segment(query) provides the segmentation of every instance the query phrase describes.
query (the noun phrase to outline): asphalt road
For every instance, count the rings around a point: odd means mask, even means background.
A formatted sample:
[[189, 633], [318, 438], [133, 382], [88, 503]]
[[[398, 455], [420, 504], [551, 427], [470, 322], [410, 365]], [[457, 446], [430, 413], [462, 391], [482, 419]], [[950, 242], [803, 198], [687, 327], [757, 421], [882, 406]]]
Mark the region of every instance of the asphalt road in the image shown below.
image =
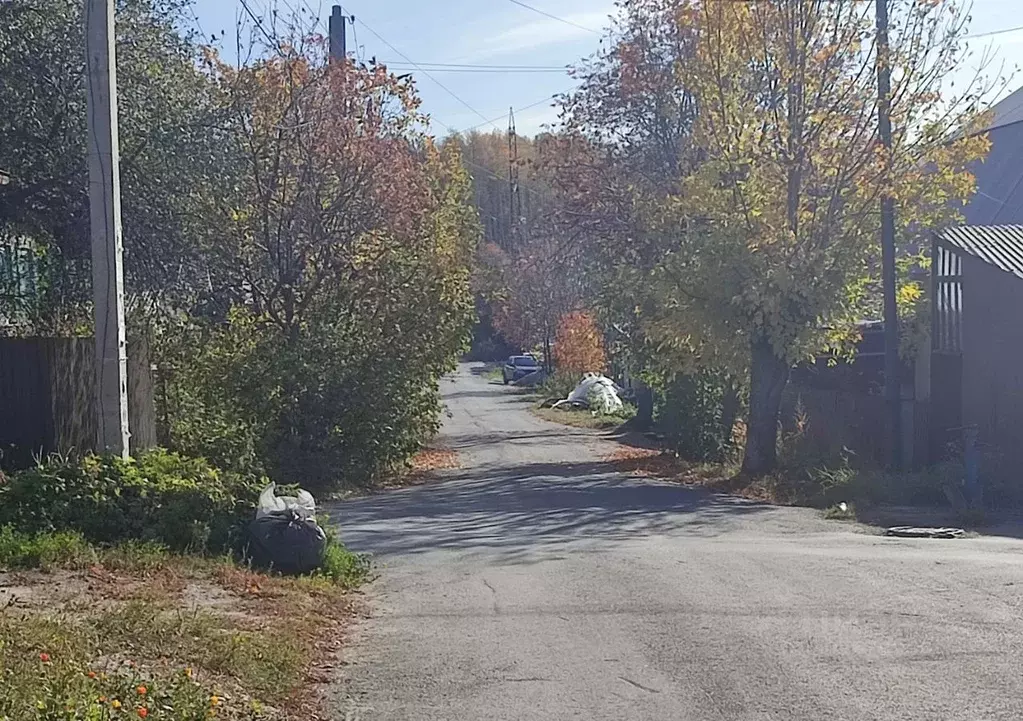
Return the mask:
[[334, 511], [349, 546], [375, 555], [381, 577], [368, 591], [371, 617], [356, 623], [338, 688], [339, 718], [373, 721], [630, 720], [897, 720], [901, 721], [1023, 719], [1023, 541], [1001, 538], [932, 541], [882, 538], [859, 526], [822, 520], [811, 510], [774, 508], [616, 474], [599, 462], [609, 443], [595, 434], [547, 424], [529, 415], [521, 398], [463, 368], [443, 385], [450, 416], [444, 426], [444, 441], [459, 452], [462, 466], [432, 484], [346, 503]]

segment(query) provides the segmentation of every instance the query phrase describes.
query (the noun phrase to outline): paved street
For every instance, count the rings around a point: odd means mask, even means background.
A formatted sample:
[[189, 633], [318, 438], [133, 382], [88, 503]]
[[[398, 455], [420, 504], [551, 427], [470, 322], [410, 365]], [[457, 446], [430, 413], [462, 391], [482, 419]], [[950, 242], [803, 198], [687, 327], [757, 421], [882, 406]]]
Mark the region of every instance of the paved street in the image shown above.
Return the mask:
[[460, 453], [461, 467], [431, 484], [344, 503], [332, 512], [351, 548], [374, 554], [381, 577], [366, 593], [372, 616], [353, 627], [340, 686], [340, 717], [368, 721], [711, 720], [1020, 720], [1023, 711], [1023, 541], [999, 538], [937, 541], [886, 539], [858, 526], [821, 520], [815, 511], [769, 507], [616, 474], [599, 461], [611, 444], [594, 433], [547, 424], [530, 416], [521, 397], [462, 368], [442, 385], [449, 410], [442, 441]]

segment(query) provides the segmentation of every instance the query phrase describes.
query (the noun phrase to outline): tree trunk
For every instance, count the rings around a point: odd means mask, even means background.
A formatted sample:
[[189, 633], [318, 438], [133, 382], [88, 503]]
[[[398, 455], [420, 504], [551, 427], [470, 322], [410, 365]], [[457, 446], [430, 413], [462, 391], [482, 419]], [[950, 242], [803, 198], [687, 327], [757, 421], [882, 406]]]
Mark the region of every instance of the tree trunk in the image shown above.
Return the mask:
[[642, 430], [649, 430], [653, 425], [653, 411], [654, 402], [652, 389], [643, 382], [635, 379], [634, 383], [635, 393], [635, 397], [637, 405], [636, 428]]
[[786, 360], [777, 356], [769, 340], [762, 336], [754, 339], [751, 346], [750, 394], [746, 444], [742, 468], [743, 474], [757, 476], [771, 472], [775, 468], [777, 457], [777, 439], [779, 414], [782, 395], [789, 376], [790, 367]]

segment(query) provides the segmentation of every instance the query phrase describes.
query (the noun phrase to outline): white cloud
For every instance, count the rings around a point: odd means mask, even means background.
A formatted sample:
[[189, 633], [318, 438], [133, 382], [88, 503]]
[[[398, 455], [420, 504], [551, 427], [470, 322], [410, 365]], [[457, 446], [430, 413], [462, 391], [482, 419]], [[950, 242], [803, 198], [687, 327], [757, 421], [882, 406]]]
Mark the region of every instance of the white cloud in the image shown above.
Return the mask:
[[548, 124], [555, 124], [558, 120], [560, 111], [558, 107], [546, 107], [525, 113], [516, 115], [516, 129], [519, 134], [527, 136], [534, 136], [545, 129], [544, 126]]
[[480, 60], [587, 38], [596, 39], [596, 35], [582, 28], [589, 28], [599, 31], [606, 26], [610, 7], [606, 10], [586, 12], [560, 16], [565, 20], [576, 25], [572, 25], [552, 19], [541, 19], [520, 24], [484, 38], [467, 49], [467, 57], [473, 60]]

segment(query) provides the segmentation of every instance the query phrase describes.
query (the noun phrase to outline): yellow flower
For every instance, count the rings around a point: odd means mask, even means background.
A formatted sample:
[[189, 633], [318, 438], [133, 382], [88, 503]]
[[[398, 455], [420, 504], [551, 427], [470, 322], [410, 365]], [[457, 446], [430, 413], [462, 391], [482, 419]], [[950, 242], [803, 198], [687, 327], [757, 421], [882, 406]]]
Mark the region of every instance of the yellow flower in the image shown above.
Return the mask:
[[218, 696], [215, 695], [210, 697], [210, 705], [211, 707], [215, 707], [219, 705], [221, 700]]
[[185, 668], [184, 672], [187, 678], [191, 679], [193, 675], [193, 671], [191, 667], [186, 667], [188, 668]]
[[120, 709], [122, 705], [120, 701], [116, 699], [114, 699], [111, 703], [111, 707], [115, 709]]

